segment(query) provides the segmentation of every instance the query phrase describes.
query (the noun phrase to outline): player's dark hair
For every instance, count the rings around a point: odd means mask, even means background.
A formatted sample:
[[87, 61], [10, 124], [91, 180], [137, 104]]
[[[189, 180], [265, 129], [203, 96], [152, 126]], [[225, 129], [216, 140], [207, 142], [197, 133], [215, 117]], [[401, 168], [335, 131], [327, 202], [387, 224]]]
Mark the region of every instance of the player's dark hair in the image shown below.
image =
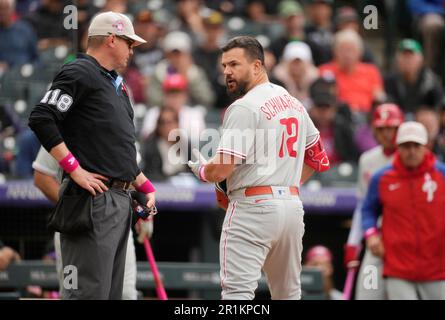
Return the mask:
[[263, 66], [265, 65], [264, 56], [264, 50], [262, 46], [259, 41], [252, 37], [248, 36], [238, 36], [231, 39], [226, 45], [221, 48], [222, 52], [226, 52], [232, 49], [236, 48], [240, 48], [244, 49], [245, 53], [252, 59], [256, 59], [260, 60]]

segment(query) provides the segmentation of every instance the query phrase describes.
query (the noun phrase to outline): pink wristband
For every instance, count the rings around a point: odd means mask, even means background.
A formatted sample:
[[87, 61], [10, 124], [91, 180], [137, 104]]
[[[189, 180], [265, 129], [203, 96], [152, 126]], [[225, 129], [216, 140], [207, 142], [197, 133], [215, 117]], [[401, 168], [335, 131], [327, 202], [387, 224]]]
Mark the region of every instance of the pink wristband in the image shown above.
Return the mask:
[[74, 171], [79, 166], [79, 162], [76, 159], [72, 154], [70, 151], [66, 157], [64, 157], [60, 162], [59, 160], [59, 164], [65, 172], [70, 173]]
[[377, 228], [376, 227], [372, 227], [366, 230], [364, 235], [366, 240], [367, 239], [369, 239], [367, 238], [373, 235], [375, 235], [379, 233]]
[[199, 169], [199, 178], [201, 181], [208, 182], [208, 181], [205, 176], [205, 165], [201, 165]]
[[137, 186], [137, 191], [147, 194], [150, 193], [155, 192], [155, 188], [154, 187], [148, 178], [145, 182], [138, 187]]

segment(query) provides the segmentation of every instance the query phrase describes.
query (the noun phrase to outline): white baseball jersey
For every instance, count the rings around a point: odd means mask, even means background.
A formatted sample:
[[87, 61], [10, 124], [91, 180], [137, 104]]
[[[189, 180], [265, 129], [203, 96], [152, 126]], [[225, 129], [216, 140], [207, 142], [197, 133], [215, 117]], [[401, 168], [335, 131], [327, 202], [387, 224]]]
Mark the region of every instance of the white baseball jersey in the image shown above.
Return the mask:
[[[350, 232], [347, 243], [353, 246], [360, 246], [363, 238], [363, 233], [361, 219], [362, 216], [361, 211], [362, 202], [368, 190], [370, 180], [372, 176], [377, 170], [390, 163], [393, 159], [393, 154], [389, 155], [385, 154], [382, 146], [377, 146], [362, 154], [359, 160], [358, 187], [358, 203], [354, 213]], [[385, 299], [385, 285], [379, 285], [378, 288], [371, 290], [364, 286], [365, 280], [369, 275], [367, 271], [367, 266], [372, 266], [376, 268], [377, 272], [376, 276], [379, 282], [383, 284], [382, 267], [382, 260], [374, 255], [367, 249], [362, 260], [356, 284], [355, 293], [357, 300], [381, 300]]]
[[267, 82], [258, 85], [232, 104], [225, 113], [222, 130], [222, 137], [216, 152], [235, 156], [242, 159], [243, 163], [237, 166], [232, 174], [227, 180], [227, 186], [228, 192], [251, 186], [299, 186], [305, 154], [305, 150], [317, 142], [319, 138], [319, 132], [308, 115], [303, 105], [295, 98], [290, 95], [287, 90], [280, 86]]
[[382, 146], [376, 146], [362, 154], [359, 160], [358, 177], [358, 206], [354, 213], [353, 220], [347, 243], [351, 245], [359, 245], [363, 238], [363, 233], [361, 225], [361, 204], [362, 200], [366, 194], [368, 189], [370, 179], [375, 172], [382, 167], [391, 163], [393, 159], [393, 154], [389, 155], [385, 154]]
[[55, 178], [60, 183], [62, 180], [63, 171], [60, 167], [56, 160], [42, 147], [41, 147], [35, 160], [32, 164], [32, 168], [38, 171]]

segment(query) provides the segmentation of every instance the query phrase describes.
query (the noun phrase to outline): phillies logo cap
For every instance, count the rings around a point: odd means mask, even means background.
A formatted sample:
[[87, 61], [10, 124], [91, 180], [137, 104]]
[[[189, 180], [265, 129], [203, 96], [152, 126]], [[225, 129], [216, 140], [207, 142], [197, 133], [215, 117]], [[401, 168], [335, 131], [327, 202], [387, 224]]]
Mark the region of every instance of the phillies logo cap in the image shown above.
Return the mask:
[[132, 23], [126, 15], [110, 11], [98, 14], [93, 18], [90, 24], [88, 31], [88, 36], [107, 36], [111, 34], [114, 34], [118, 36], [123, 36], [135, 41], [136, 46], [146, 42], [145, 40], [135, 34], [134, 29]]

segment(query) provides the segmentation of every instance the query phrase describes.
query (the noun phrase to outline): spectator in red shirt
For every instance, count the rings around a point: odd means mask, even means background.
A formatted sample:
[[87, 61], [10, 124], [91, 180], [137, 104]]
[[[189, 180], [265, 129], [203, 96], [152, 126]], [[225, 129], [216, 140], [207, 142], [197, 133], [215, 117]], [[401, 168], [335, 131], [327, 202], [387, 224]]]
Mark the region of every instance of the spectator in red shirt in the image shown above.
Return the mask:
[[331, 72], [334, 74], [337, 81], [338, 93], [338, 99], [350, 105], [351, 111], [369, 113], [372, 107], [373, 102], [382, 100], [384, 96], [383, 85], [382, 79], [379, 71], [375, 65], [360, 62], [363, 52], [363, 42], [359, 34], [352, 30], [345, 30], [337, 33], [335, 37], [334, 48], [334, 60], [327, 64], [320, 66], [320, 73]]

